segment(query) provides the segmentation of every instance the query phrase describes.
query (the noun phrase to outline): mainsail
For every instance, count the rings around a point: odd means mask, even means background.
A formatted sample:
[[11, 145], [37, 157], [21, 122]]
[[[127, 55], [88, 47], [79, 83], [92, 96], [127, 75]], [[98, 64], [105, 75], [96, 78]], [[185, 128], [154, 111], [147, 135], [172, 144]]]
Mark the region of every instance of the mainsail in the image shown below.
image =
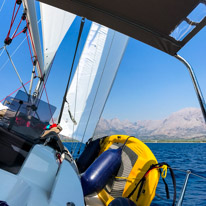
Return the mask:
[[[63, 128], [62, 134], [71, 137], [79, 139], [83, 138], [86, 140], [92, 136], [103, 109], [108, 96], [125, 49], [127, 44], [128, 38], [127, 36], [96, 23], [93, 22], [88, 36], [77, 68], [66, 98], [67, 102], [69, 102], [71, 108], [69, 110], [69, 105], [65, 104], [62, 118], [60, 123]], [[44, 64], [40, 55], [42, 58], [42, 53], [37, 51], [38, 60], [40, 58], [40, 68], [44, 68], [39, 72], [44, 76], [44, 80], [47, 79], [52, 63], [58, 48], [68, 30], [76, 17], [75, 15], [40, 2], [41, 24], [42, 24], [43, 48]], [[35, 5], [33, 0], [25, 0], [25, 4], [28, 9], [32, 4], [33, 8]], [[38, 27], [32, 25], [32, 35], [38, 34]], [[39, 94], [42, 90], [43, 86], [40, 79], [39, 83], [40, 87], [37, 86]], [[33, 22], [33, 17], [31, 12], [29, 12], [29, 20]], [[78, 125], [74, 125], [74, 119], [72, 122], [71, 114], [73, 115]], [[34, 45], [40, 45], [39, 41]], [[70, 113], [69, 117], [68, 109]]]
[[[42, 54], [40, 40], [39, 31], [37, 23], [37, 18], [36, 14], [35, 1], [33, 0], [24, 0], [24, 7], [27, 11], [27, 14], [29, 22], [31, 33], [31, 38], [35, 44], [33, 49], [34, 53], [37, 57], [39, 64], [37, 64], [38, 73], [39, 77], [44, 77], [44, 80], [46, 80], [52, 65], [52, 63], [58, 48], [63, 39], [70, 27], [74, 20], [76, 15], [70, 13], [62, 10], [40, 2], [40, 6], [41, 22], [42, 28], [43, 50], [43, 56]], [[40, 94], [43, 88], [43, 84], [41, 84], [41, 78], [37, 87], [38, 91], [36, 91]], [[44, 61], [42, 60], [44, 55]]]
[[45, 73], [48, 73], [48, 69], [49, 69], [54, 58], [57, 50], [65, 35], [69, 29], [74, 20], [76, 16], [76, 15], [70, 13], [43, 3], [40, 3], [41, 20], [42, 26], [43, 45], [44, 61], [44, 69]]
[[[48, 5], [43, 3], [40, 3], [41, 22], [42, 26], [43, 49], [44, 57], [44, 70], [45, 74], [44, 79], [46, 81], [48, 77], [54, 58], [59, 47], [66, 34], [73, 22], [76, 16], [76, 15], [70, 13], [54, 7]], [[40, 93], [41, 92], [43, 88], [43, 84], [39, 89]]]
[[[100, 117], [109, 94], [118, 69], [121, 60], [125, 50], [128, 41], [128, 37], [120, 33], [99, 24], [93, 22], [86, 41], [80, 60], [75, 73], [70, 87], [68, 91], [66, 99], [67, 103], [64, 108], [62, 118], [60, 123], [63, 128], [62, 135], [78, 139], [84, 139], [85, 141], [92, 136]], [[69, 116], [68, 111], [70, 111], [77, 123], [77, 125], [75, 125]]]

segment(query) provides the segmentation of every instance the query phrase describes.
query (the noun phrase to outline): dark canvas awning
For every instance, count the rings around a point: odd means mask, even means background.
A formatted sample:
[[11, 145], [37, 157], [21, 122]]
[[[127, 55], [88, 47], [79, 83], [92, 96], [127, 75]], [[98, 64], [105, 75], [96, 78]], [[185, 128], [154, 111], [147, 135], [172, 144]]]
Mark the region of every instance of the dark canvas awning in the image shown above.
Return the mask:
[[[40, 1], [62, 9], [94, 21], [125, 34], [161, 50], [169, 54], [174, 55], [202, 28], [206, 25], [206, 18], [204, 15], [200, 22], [196, 23], [190, 21], [190, 19], [186, 18], [202, 1], [204, 6], [206, 1], [192, 0], [40, 0]], [[177, 39], [171, 37], [171, 34], [182, 21], [189, 22], [188, 27], [192, 25], [193, 29], [182, 39], [177, 40]]]

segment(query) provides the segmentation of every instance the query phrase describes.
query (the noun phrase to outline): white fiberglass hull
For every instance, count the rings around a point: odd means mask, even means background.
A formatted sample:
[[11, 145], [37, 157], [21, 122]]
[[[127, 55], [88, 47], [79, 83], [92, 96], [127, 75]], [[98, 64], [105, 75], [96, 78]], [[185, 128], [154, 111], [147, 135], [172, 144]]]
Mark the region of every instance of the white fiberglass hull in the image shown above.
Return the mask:
[[5, 201], [10, 206], [61, 206], [72, 205], [81, 206], [85, 205], [84, 200], [80, 179], [73, 166], [68, 160], [64, 160], [60, 166], [56, 158], [56, 152], [51, 148], [46, 146], [40, 145], [35, 145], [27, 157], [21, 169], [17, 175], [8, 172], [4, 170], [0, 169], [0, 200]]

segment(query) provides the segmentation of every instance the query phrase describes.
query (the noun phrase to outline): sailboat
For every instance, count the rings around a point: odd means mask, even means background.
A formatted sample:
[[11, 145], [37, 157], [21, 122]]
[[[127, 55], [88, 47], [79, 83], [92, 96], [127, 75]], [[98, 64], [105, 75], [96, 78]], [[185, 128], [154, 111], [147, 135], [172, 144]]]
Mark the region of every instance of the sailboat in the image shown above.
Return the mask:
[[[192, 19], [198, 8], [206, 5], [204, 1], [171, 1], [166, 3], [162, 1], [154, 2], [131, 1], [127, 2], [121, 1], [117, 3], [109, 1], [87, 2], [78, 0], [68, 1], [42, 0], [40, 4], [43, 46], [43, 55], [42, 52], [36, 15], [35, 0], [16, 0], [10, 28], [4, 42], [4, 48], [22, 85], [23, 91], [19, 91], [15, 97], [6, 97], [4, 103], [0, 108], [0, 149], [1, 153], [0, 162], [0, 177], [1, 181], [0, 190], [0, 204], [13, 206], [34, 205], [50, 206], [55, 205], [79, 206], [88, 205], [107, 205], [111, 206], [120, 205], [150, 205], [155, 195], [155, 192], [160, 176], [165, 177], [165, 171], [172, 168], [165, 163], [160, 164], [147, 146], [135, 137], [123, 135], [115, 135], [93, 140], [92, 136], [100, 117], [109, 94], [128, 41], [128, 35], [175, 57], [186, 65], [190, 73], [205, 120], [206, 118], [206, 108], [203, 96], [192, 68], [186, 60], [176, 53], [206, 24], [205, 14], [197, 19]], [[51, 120], [55, 107], [41, 100], [42, 91], [46, 91], [45, 85], [49, 75], [55, 55], [67, 31], [73, 23], [76, 15], [83, 16], [81, 23], [72, 66], [57, 124]], [[14, 35], [10, 35], [15, 18], [15, 9], [19, 10], [22, 3], [24, 10], [20, 21], [26, 20], [26, 28], [21, 31], [27, 33], [30, 38], [33, 53], [32, 60], [33, 65], [29, 90], [27, 91], [7, 49], [14, 39], [18, 28], [16, 28]], [[85, 148], [79, 159], [75, 160], [72, 155], [64, 146], [59, 138], [59, 134], [87, 143]], [[71, 79], [76, 53], [84, 24], [85, 18], [93, 21], [74, 75]], [[189, 174], [188, 173], [183, 190], [177, 204], [181, 206]], [[174, 192], [173, 206], [175, 205], [176, 193]], [[32, 88], [36, 76], [36, 87]]]

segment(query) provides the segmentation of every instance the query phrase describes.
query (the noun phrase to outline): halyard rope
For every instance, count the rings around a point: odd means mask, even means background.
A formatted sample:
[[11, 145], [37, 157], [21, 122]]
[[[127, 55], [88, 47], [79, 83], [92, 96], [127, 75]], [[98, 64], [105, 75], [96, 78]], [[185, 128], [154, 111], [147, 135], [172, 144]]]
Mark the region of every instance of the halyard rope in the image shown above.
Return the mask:
[[1, 6], [0, 11], [1, 12], [4, 6], [6, 0], [4, 0]]

